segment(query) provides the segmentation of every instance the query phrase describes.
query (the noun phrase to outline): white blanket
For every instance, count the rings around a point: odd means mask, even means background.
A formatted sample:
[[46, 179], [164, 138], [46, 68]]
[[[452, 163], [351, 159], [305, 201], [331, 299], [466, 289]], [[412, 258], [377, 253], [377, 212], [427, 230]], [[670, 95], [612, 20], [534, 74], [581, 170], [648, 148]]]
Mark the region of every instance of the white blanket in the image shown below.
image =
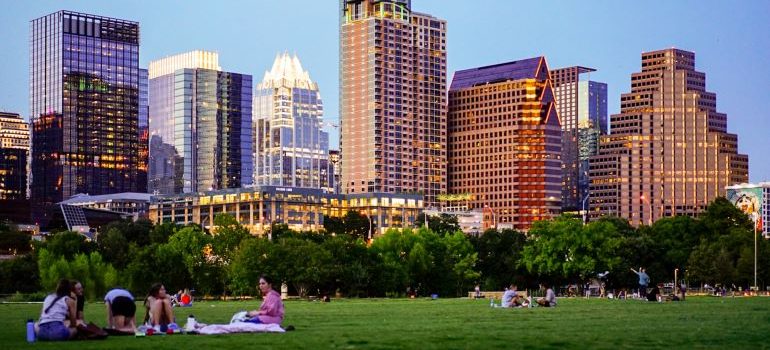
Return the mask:
[[277, 324], [259, 324], [244, 322], [237, 322], [229, 324], [216, 324], [208, 325], [196, 330], [201, 334], [207, 335], [216, 334], [241, 333], [271, 332], [284, 332], [286, 331]]

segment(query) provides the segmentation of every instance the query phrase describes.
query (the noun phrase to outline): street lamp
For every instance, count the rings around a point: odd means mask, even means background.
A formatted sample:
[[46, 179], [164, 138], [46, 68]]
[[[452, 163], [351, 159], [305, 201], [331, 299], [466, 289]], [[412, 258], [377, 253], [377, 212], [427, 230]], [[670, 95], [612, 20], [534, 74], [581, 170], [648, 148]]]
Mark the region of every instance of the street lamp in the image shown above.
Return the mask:
[[754, 231], [754, 286], [754, 290], [757, 291], [757, 236], [757, 226], [759, 219], [759, 213], [757, 212], [753, 212], [752, 214], [752, 218], [754, 225], [753, 229]]
[[649, 217], [648, 221], [650, 226], [652, 225], [652, 218], [653, 212], [652, 214], [652, 209], [650, 201], [646, 198], [644, 194], [642, 194], [640, 198], [642, 198], [640, 199], [648, 204], [649, 213]]
[[371, 217], [369, 213], [367, 213], [366, 216], [369, 222], [368, 239], [369, 240], [371, 240], [372, 236], [372, 222]]
[[587, 195], [582, 202], [582, 214], [583, 224], [586, 225], [587, 221], [587, 212], [586, 207], [587, 201], [590, 197], [590, 195]]

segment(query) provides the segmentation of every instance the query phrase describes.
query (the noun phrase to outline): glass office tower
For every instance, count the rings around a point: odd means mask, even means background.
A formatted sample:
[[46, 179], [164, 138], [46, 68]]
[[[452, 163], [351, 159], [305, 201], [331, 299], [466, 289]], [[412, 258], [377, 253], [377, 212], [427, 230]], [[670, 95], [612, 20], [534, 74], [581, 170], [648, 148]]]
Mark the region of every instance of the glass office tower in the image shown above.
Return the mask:
[[277, 56], [271, 70], [266, 72], [263, 81], [256, 86], [253, 109], [255, 146], [255, 184], [313, 188], [323, 188], [329, 191], [333, 190], [330, 180], [328, 133], [322, 130], [323, 105], [317, 84], [310, 79], [308, 72], [303, 69], [298, 58], [285, 53]]
[[139, 114], [139, 26], [137, 22], [67, 11], [59, 12], [30, 21], [30, 105], [32, 128], [32, 173], [31, 194], [34, 205], [33, 214], [36, 221], [46, 221], [42, 214], [45, 206], [64, 200], [79, 192], [94, 195], [124, 192], [146, 192], [146, 159], [142, 155]]
[[562, 138], [562, 210], [569, 211], [583, 209], [587, 209], [587, 200], [589, 183], [588, 172], [588, 159], [597, 153], [599, 136], [607, 134], [607, 84], [580, 78], [587, 76], [596, 69], [578, 66], [551, 70], [555, 95], [557, 102], [557, 109], [563, 133]]
[[251, 186], [253, 173], [252, 160], [252, 76], [220, 71], [216, 52], [194, 51], [149, 62], [150, 113], [150, 157], [149, 188], [153, 193], [169, 194], [184, 193]]

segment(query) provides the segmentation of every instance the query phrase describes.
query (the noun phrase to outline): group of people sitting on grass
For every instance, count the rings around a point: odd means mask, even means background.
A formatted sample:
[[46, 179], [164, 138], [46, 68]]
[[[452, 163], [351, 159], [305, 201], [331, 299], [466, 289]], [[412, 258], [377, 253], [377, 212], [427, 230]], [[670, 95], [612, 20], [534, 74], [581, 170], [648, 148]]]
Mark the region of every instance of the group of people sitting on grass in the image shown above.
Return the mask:
[[[100, 329], [92, 323], [85, 323], [83, 310], [84, 306], [83, 287], [81, 283], [73, 280], [60, 279], [55, 292], [45, 298], [39, 320], [35, 325], [36, 338], [45, 341], [58, 341], [79, 338], [86, 338], [85, 334], [91, 335], [102, 332], [106, 335], [134, 335], [137, 330], [135, 319], [136, 305], [134, 297], [128, 290], [117, 288], [108, 291], [104, 298], [107, 314], [107, 327]], [[157, 283], [151, 286], [143, 304], [145, 311], [143, 324], [139, 329], [150, 329], [154, 332], [165, 332], [179, 328], [175, 322], [172, 296], [168, 295], [163, 284]], [[280, 324], [284, 317], [284, 307], [279, 294], [272, 287], [272, 280], [265, 275], [259, 278], [258, 288], [262, 295], [263, 301], [258, 310], [249, 311], [244, 322], [269, 324]], [[179, 301], [179, 305], [192, 304], [192, 299], [185, 299], [183, 293]], [[197, 327], [206, 326], [198, 323]]]
[[536, 303], [531, 305], [532, 301], [528, 298], [523, 296], [518, 292], [516, 284], [512, 284], [507, 288], [502, 297], [501, 307], [506, 308], [528, 307], [535, 305], [545, 307], [555, 307], [557, 304], [556, 295], [552, 288], [546, 283], [542, 283], [540, 288], [545, 290], [545, 296], [537, 299], [533, 302]]

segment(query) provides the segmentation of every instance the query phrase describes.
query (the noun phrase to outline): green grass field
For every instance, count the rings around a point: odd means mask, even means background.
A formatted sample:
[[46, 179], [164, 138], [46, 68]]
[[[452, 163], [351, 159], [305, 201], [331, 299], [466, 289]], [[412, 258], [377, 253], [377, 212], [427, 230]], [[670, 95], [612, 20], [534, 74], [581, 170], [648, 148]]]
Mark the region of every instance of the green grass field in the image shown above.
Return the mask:
[[[384, 349], [418, 348], [423, 349], [449, 349], [560, 348], [770, 348], [770, 298], [741, 298], [689, 297], [686, 302], [657, 304], [633, 300], [561, 299], [558, 308], [506, 309], [491, 309], [486, 300], [450, 299], [429, 300], [385, 299], [334, 300], [330, 303], [299, 301], [287, 301], [285, 325], [293, 324], [297, 331], [280, 334], [243, 334], [208, 336], [194, 335], [153, 336], [144, 338], [126, 337], [113, 337], [100, 341], [79, 341], [63, 343], [37, 343], [30, 345], [25, 342], [25, 320], [40, 314], [40, 304], [0, 304], [0, 344], [3, 349], [150, 349], [258, 348], [351, 349], [367, 348]], [[259, 302], [198, 302], [191, 308], [177, 309], [177, 318], [183, 322], [188, 314], [193, 313], [201, 323], [227, 323], [235, 311], [258, 308]], [[102, 304], [92, 303], [86, 306], [86, 319], [104, 325], [104, 308]]]

